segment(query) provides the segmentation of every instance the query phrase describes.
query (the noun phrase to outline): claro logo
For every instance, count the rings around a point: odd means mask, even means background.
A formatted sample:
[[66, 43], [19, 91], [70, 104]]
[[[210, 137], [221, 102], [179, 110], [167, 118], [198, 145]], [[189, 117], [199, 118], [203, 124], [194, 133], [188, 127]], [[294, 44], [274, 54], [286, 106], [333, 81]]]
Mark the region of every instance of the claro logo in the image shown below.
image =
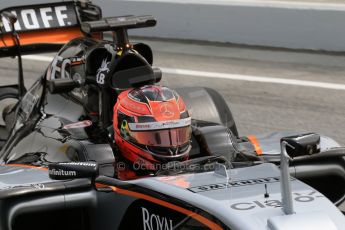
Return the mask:
[[[277, 208], [282, 207], [282, 202], [279, 200], [264, 200], [258, 201], [260, 200], [254, 200], [256, 201], [241, 202], [232, 204], [230, 207], [235, 210], [244, 211], [261, 208], [261, 209], [266, 208]], [[315, 191], [312, 191], [306, 194], [294, 193], [293, 192], [295, 202], [300, 202], [305, 203], [310, 202], [314, 202], [317, 198], [324, 197], [323, 195]]]
[[160, 215], [150, 213], [146, 208], [142, 207], [143, 222], [143, 226], [144, 230], [172, 230], [173, 228], [173, 222], [170, 218], [169, 220], [167, 217], [158, 216]]

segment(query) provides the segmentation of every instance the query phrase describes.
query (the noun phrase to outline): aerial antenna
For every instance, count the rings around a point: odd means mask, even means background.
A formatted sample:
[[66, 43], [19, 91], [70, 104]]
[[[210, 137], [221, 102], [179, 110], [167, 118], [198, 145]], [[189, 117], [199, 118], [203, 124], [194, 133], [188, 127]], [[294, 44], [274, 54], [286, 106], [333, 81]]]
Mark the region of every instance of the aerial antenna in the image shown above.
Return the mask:
[[18, 63], [18, 83], [19, 87], [18, 92], [19, 90], [19, 99], [21, 99], [25, 93], [25, 88], [23, 74], [22, 60], [21, 53], [20, 39], [18, 33], [16, 32], [14, 24], [17, 22], [17, 16], [10, 12], [6, 11], [5, 11], [1, 13], [2, 17], [6, 18], [6, 19], [9, 23], [11, 27], [11, 31], [12, 37], [16, 51], [17, 51]]
[[79, 0], [81, 7], [85, 8], [85, 6], [86, 8], [88, 4], [91, 4], [91, 0]]
[[289, 162], [291, 159], [287, 153], [286, 147], [288, 146], [289, 147], [294, 149], [295, 148], [285, 141], [281, 141], [281, 162], [280, 166], [281, 178], [281, 192], [282, 198], [283, 210], [286, 215], [294, 214], [295, 213], [293, 207], [292, 193], [290, 179], [289, 166]]
[[265, 184], [264, 187], [265, 187], [265, 191], [264, 198], [269, 198], [269, 192], [268, 194], [267, 184]]

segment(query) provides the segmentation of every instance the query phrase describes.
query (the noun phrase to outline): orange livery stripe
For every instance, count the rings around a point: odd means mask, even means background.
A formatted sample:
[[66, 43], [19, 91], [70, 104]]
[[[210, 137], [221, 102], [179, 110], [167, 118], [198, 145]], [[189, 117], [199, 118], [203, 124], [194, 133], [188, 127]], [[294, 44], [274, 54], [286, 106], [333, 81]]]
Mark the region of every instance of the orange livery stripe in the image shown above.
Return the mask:
[[258, 155], [262, 155], [263, 153], [263, 151], [258, 140], [257, 139], [255, 135], [250, 135], [246, 137], [249, 139], [249, 140], [253, 145], [257, 154]]
[[[119, 188], [114, 186], [108, 186], [116, 193], [121, 194], [141, 199], [163, 206], [181, 213], [186, 215], [196, 220], [205, 225], [209, 228], [213, 230], [219, 230], [224, 229], [216, 223], [201, 215], [176, 205], [159, 199], [148, 195], [137, 192]], [[98, 183], [97, 182], [96, 186], [101, 188], [105, 186], [105, 185]]]

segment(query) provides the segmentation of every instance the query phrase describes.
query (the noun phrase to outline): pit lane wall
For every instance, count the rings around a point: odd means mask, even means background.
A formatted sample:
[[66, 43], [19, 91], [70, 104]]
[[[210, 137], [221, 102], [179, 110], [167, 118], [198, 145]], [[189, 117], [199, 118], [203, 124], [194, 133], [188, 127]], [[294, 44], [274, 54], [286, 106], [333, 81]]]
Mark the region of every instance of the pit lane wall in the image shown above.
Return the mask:
[[339, 4], [296, 2], [287, 2], [263, 0], [252, 1], [244, 0], [93, 0], [102, 6], [104, 16], [125, 15], [131, 14], [138, 15], [153, 14], [158, 20], [157, 27], [130, 31], [130, 34], [139, 36], [165, 38], [171, 38], [197, 40], [258, 46], [313, 50], [338, 51], [345, 51], [345, 5]]

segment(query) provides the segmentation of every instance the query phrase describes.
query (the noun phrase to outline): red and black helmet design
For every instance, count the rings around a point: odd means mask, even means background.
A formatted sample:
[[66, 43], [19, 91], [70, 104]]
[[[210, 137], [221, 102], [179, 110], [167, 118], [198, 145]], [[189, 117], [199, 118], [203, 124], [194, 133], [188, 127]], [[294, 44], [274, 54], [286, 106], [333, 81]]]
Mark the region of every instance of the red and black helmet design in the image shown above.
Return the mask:
[[187, 159], [191, 148], [191, 120], [183, 100], [176, 92], [166, 87], [154, 86], [145, 86], [140, 88], [132, 89], [123, 92], [118, 96], [118, 100], [114, 107], [113, 125], [115, 133], [115, 141], [122, 156], [133, 163], [137, 163], [146, 165], [148, 169], [154, 169], [155, 165], [172, 161], [179, 161]]

